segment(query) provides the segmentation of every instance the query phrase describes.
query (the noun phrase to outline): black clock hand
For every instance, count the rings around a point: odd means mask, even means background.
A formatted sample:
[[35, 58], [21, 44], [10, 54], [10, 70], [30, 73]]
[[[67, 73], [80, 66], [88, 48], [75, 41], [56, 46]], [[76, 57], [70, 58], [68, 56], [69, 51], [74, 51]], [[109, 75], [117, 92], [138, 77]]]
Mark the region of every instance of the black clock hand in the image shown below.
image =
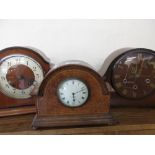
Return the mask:
[[80, 92], [85, 90], [86, 89], [81, 89], [81, 90], [74, 93], [75, 94], [79, 93]]
[[73, 98], [73, 103], [75, 100], [75, 93], [73, 92], [72, 94]]

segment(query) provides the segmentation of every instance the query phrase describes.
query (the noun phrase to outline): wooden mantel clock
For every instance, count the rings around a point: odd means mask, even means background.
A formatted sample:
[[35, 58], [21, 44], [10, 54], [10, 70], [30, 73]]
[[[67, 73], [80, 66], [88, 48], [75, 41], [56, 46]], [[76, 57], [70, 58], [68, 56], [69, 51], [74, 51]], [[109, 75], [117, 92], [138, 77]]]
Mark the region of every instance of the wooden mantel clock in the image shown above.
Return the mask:
[[37, 100], [37, 113], [34, 119], [32, 124], [33, 128], [50, 127], [74, 126], [85, 125], [91, 125], [112, 124], [113, 120], [109, 113], [109, 104], [110, 98], [109, 93], [103, 80], [101, 76], [85, 63], [77, 61], [71, 61], [69, 62], [63, 63], [52, 69], [47, 75], [43, 81], [39, 89]]
[[155, 52], [151, 50], [142, 48], [138, 48], [134, 49], [131, 49], [126, 51], [122, 54], [115, 58], [109, 67], [107, 71], [104, 76], [104, 80], [105, 80], [110, 84], [111, 90], [111, 105], [114, 106], [141, 106], [147, 107], [145, 106], [151, 107], [155, 106]]
[[46, 73], [48, 72], [52, 65], [44, 59], [44, 57], [39, 54], [39, 53], [29, 48], [23, 47], [9, 47], [11, 48], [7, 48], [0, 51], [0, 117], [14, 115], [24, 114], [28, 113], [32, 113], [36, 111], [35, 104], [35, 98], [33, 95], [37, 93], [39, 86], [43, 79]]

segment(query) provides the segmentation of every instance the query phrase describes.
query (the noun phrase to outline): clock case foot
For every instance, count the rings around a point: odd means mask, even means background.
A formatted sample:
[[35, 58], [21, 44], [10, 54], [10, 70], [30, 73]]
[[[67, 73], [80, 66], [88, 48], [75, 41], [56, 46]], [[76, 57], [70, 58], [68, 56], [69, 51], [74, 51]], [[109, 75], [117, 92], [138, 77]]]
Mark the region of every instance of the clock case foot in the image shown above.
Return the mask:
[[0, 109], [0, 117], [13, 116], [18, 115], [22, 115], [27, 114], [36, 113], [36, 107], [34, 106], [26, 106], [24, 107], [20, 107], [10, 108], [4, 109]]
[[101, 125], [112, 125], [117, 124], [117, 121], [114, 119], [113, 119], [112, 115], [108, 114], [97, 114], [99, 115], [92, 116], [92, 115], [72, 116], [51, 116], [53, 117], [47, 116], [39, 116], [37, 115], [35, 116], [33, 121], [32, 124], [33, 129], [43, 128], [50, 127], [67, 127], [80, 126], [84, 126]]

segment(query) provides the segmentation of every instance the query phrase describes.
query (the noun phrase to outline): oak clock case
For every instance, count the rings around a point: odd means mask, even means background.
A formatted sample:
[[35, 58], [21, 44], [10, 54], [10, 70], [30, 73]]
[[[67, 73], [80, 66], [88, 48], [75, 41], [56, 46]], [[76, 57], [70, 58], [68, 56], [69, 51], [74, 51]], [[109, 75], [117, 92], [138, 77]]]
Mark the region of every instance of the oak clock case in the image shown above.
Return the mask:
[[29, 48], [21, 47], [9, 47], [11, 48], [7, 48], [0, 51], [0, 117], [12, 115], [16, 115], [29, 113], [33, 113], [36, 111], [35, 104], [35, 99], [34, 95], [37, 93], [39, 86], [43, 79], [45, 75], [49, 70], [52, 65], [43, 58], [45, 57], [42, 56], [37, 52]]
[[109, 124], [113, 124], [114, 121], [109, 113], [109, 102], [110, 98], [109, 93], [103, 80], [101, 76], [91, 68], [86, 65], [80, 62], [81, 63], [71, 63], [73, 64], [66, 63], [59, 65], [55, 68], [50, 71], [45, 78], [40, 86], [36, 104], [37, 106], [37, 113], [33, 121], [32, 125], [35, 129], [39, 128], [48, 127], [61, 127], [87, 125], [96, 125]]
[[111, 105], [114, 106], [129, 106], [154, 107], [155, 105], [154, 98], [155, 100], [155, 55], [154, 51], [147, 49], [140, 48], [136, 49], [131, 49], [127, 51], [115, 58], [109, 67], [104, 77], [105, 80], [110, 84], [112, 88], [111, 95]]

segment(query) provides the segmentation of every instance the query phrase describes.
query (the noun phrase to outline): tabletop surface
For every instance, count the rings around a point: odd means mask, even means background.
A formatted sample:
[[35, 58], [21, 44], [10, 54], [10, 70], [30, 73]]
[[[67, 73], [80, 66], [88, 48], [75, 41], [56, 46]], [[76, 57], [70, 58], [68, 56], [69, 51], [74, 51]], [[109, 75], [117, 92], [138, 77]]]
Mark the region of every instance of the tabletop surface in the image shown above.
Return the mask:
[[0, 118], [0, 134], [13, 134], [22, 135], [29, 134], [27, 135], [42, 134], [49, 134], [47, 135], [54, 134], [89, 134], [87, 135], [94, 134], [155, 134], [155, 108], [111, 108], [111, 113], [115, 119], [117, 119], [119, 123], [115, 125], [109, 126], [92, 126], [87, 127], [61, 128], [54, 128], [38, 130], [34, 130], [31, 126], [34, 115], [35, 114], [30, 114], [18, 116], [14, 116], [2, 118]]

